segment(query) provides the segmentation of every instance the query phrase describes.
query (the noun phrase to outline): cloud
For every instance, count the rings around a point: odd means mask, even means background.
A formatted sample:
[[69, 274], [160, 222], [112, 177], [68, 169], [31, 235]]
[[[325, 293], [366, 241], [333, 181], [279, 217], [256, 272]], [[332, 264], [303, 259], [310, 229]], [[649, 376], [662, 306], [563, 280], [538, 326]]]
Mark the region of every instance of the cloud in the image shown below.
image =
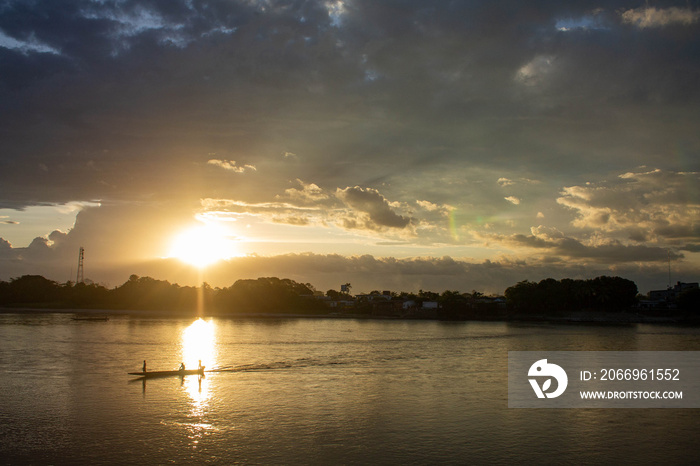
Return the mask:
[[[554, 27], [559, 19], [590, 16], [590, 8], [579, 5], [529, 4], [520, 14], [504, 13], [488, 2], [459, 4], [422, 2], [407, 4], [398, 15], [392, 7], [371, 2], [280, 2], [276, 9], [266, 2], [218, 1], [207, 3], [174, 0], [169, 2], [81, 2], [55, 6], [48, 2], [14, 2], [0, 14], [0, 27], [7, 36], [26, 42], [33, 32], [37, 41], [61, 52], [61, 56], [2, 48], [1, 102], [0, 121], [8, 132], [0, 143], [0, 180], [8, 202], [27, 203], [144, 196], [172, 197], [173, 187], [194, 178], [202, 180], [194, 197], [227, 197], [255, 201], [263, 183], [236, 183], [193, 166], [192, 154], [217, 153], [218, 166], [230, 173], [256, 169], [267, 185], [279, 186], [294, 178], [322, 180], [326, 186], [364, 186], [380, 189], [386, 197], [399, 198], [377, 180], [391, 180], [396, 193], [418, 184], [432, 185], [447, 172], [457, 175], [481, 168], [511, 166], [545, 180], [554, 162], [567, 158], [560, 168], [564, 178], [582, 171], [592, 158], [601, 163], [616, 159], [618, 168], [641, 157], [644, 164], [662, 160], [666, 140], [681, 140], [697, 126], [694, 112], [698, 96], [693, 37], [677, 38], [662, 34], [655, 39], [638, 38], [617, 23], [612, 30], [561, 33]], [[685, 115], [674, 121], [633, 111], [646, 101], [665, 114]], [[547, 84], [547, 92], [535, 95], [520, 84]], [[411, 196], [445, 204], [454, 202], [429, 195]], [[273, 158], [295, 159], [293, 164], [276, 164]], [[37, 173], [40, 164], [51, 169], [52, 175]], [[158, 177], [154, 167], [166, 167], [168, 172]], [[516, 181], [519, 176], [502, 174], [496, 177]], [[370, 70], [382, 78], [366, 80]], [[639, 121], [618, 115], [640, 115]], [[419, 180], [431, 168], [430, 179]], [[648, 144], [637, 134], [648, 134]]]
[[639, 236], [639, 230], [644, 230], [649, 240], [680, 240], [700, 242], [700, 227], [695, 219], [700, 218], [700, 203], [694, 201], [689, 186], [697, 186], [700, 181], [700, 174], [693, 172], [673, 172], [656, 169], [645, 172], [628, 172], [609, 182], [591, 183], [581, 186], [570, 186], [563, 189], [557, 202], [573, 211], [576, 217], [572, 225], [581, 229], [592, 229], [625, 236]]
[[31, 53], [47, 53], [57, 55], [61, 55], [60, 49], [58, 50], [45, 43], [43, 43], [37, 39], [34, 33], [30, 34], [26, 39], [21, 40], [8, 36], [0, 29], [0, 47], [20, 51], [22, 54], [27, 55]]
[[240, 200], [207, 198], [201, 200], [202, 209], [205, 214], [221, 219], [231, 215], [251, 215], [267, 222], [300, 226], [323, 225], [332, 222], [338, 211], [342, 208], [342, 204], [333, 193], [328, 193], [314, 183], [306, 183], [298, 178], [295, 182], [299, 187], [287, 188], [283, 194], [274, 195], [274, 201], [254, 202], [248, 202]]
[[390, 228], [406, 228], [410, 223], [412, 219], [400, 215], [393, 211], [386, 198], [375, 189], [356, 186], [343, 189], [338, 188], [336, 192], [336, 196], [353, 209], [350, 216], [345, 219], [345, 225], [349, 228], [356, 228], [360, 227], [372, 230], [381, 229], [385, 227]]
[[249, 203], [244, 201], [240, 201], [227, 199], [217, 199], [207, 198], [201, 200], [202, 214], [210, 218], [224, 219], [231, 215], [250, 215], [271, 221], [276, 218], [295, 217], [300, 218], [321, 213], [321, 208], [312, 205], [306, 206], [302, 206], [287, 202], [271, 202]]
[[285, 190], [284, 196], [276, 196], [277, 199], [285, 199], [293, 203], [300, 205], [317, 205], [322, 204], [331, 199], [331, 196], [323, 191], [324, 190], [314, 183], [306, 183], [299, 179], [295, 180], [300, 186], [300, 188], [290, 188]]
[[507, 187], [517, 185], [537, 185], [541, 184], [541, 181], [527, 178], [520, 177], [514, 180], [504, 177], [502, 177], [497, 180], [497, 184], [501, 187]]
[[[642, 245], [631, 245], [612, 239], [597, 242], [595, 236], [585, 243], [572, 237], [568, 237], [555, 230], [548, 231], [540, 226], [532, 229], [532, 234], [528, 235], [521, 234], [505, 235], [492, 234], [481, 236], [486, 240], [513, 246], [545, 251], [553, 255], [544, 261], [571, 261], [585, 263], [592, 261], [602, 264], [611, 263], [619, 264], [624, 263], [664, 263], [668, 260], [669, 250], [663, 247]], [[674, 259], [684, 259], [683, 254], [675, 252], [671, 254]]]
[[311, 223], [308, 217], [300, 216], [287, 216], [283, 217], [273, 217], [272, 220], [274, 223], [278, 223], [299, 226], [306, 226]]
[[[641, 291], [660, 288], [667, 282], [667, 267], [652, 268], [647, 264], [621, 263], [612, 268], [602, 264], [589, 264], [584, 267], [579, 263], [560, 261], [552, 264], [545, 261], [502, 258], [497, 260], [472, 261], [456, 259], [448, 256], [399, 258], [367, 255], [345, 256], [334, 254], [321, 254], [305, 253], [267, 256], [251, 256], [235, 258], [218, 263], [207, 270], [207, 282], [214, 286], [228, 286], [240, 279], [274, 276], [310, 283], [320, 290], [339, 289], [341, 284], [352, 282], [353, 292], [368, 292], [374, 289], [416, 292], [421, 289], [441, 292], [448, 289], [466, 292], [475, 290], [487, 293], [501, 294], [506, 288], [524, 280], [537, 281], [547, 278], [591, 278], [602, 275], [619, 275], [636, 281]], [[158, 259], [105, 266], [86, 255], [86, 277], [109, 286], [116, 286], [125, 282], [131, 274], [154, 277], [185, 285], [199, 285], [197, 272], [171, 259]], [[27, 273], [36, 273], [36, 264], [53, 251], [39, 240], [35, 245], [35, 254], [30, 257], [26, 248], [14, 250], [0, 240], [0, 260], [13, 263], [15, 267], [0, 279], [4, 280]], [[76, 279], [66, 274], [64, 265], [43, 273], [49, 278], [62, 282]], [[680, 266], [675, 269], [677, 276], [688, 282], [699, 270]]]
[[235, 161], [230, 160], [232, 161], [213, 159], [209, 159], [207, 164], [219, 167], [232, 172], [237, 173], [243, 173], [248, 170], [255, 171], [257, 170], [255, 166], [248, 164], [241, 166], [237, 166]]
[[[512, 245], [519, 254], [486, 260], [462, 259], [449, 256], [401, 257], [382, 257], [373, 255], [299, 254], [242, 257], [218, 264], [207, 271], [207, 281], [216, 286], [227, 286], [239, 278], [256, 278], [260, 276], [280, 276], [311, 283], [323, 290], [351, 281], [357, 291], [377, 289], [407, 290], [430, 289], [435, 290], [454, 289], [499, 292], [523, 279], [537, 280], [549, 277], [591, 278], [603, 274], [615, 274], [637, 280], [641, 288], [657, 288], [667, 281], [667, 249], [648, 245], [630, 245], [599, 235], [589, 235], [585, 241], [574, 238], [557, 228], [542, 225], [532, 228], [529, 234], [500, 235], [495, 233], [478, 237], [500, 250]], [[104, 203], [100, 206], [87, 207], [79, 212], [74, 229], [66, 232], [54, 231], [45, 237], [36, 238], [27, 248], [13, 248], [9, 242], [0, 239], [0, 279], [38, 273], [62, 282], [71, 278], [67, 272], [76, 265], [78, 247], [84, 246], [86, 277], [98, 282], [116, 285], [123, 283], [131, 274], [146, 275], [183, 284], [197, 284], [198, 274], [176, 261], [159, 259], [158, 247], [163, 248], [160, 257], [164, 255], [169, 239], [192, 223], [191, 215], [174, 205], [112, 205]], [[272, 223], [279, 222], [304, 228], [310, 227], [318, 213], [311, 208], [279, 203], [256, 205], [211, 200], [207, 207], [236, 210], [247, 215], [261, 215]], [[673, 252], [674, 273], [689, 282], [700, 270], [679, 253]], [[697, 247], [690, 245], [683, 248], [687, 255], [697, 253]], [[336, 218], [338, 222], [348, 214], [344, 212]]]
[[605, 23], [605, 10], [602, 8], [597, 8], [592, 11], [586, 13], [580, 16], [573, 17], [559, 18], [556, 22], [555, 26], [558, 31], [565, 32], [597, 30], [609, 30], [610, 26]]
[[556, 57], [549, 55], [539, 55], [534, 58], [523, 66], [519, 68], [515, 76], [516, 80], [528, 86], [535, 86], [541, 84], [555, 68]]
[[646, 6], [634, 9], [627, 10], [621, 13], [623, 23], [631, 24], [642, 29], [647, 28], [658, 28], [676, 24], [685, 26], [690, 25], [696, 22], [700, 19], [700, 10], [693, 10], [689, 8], [681, 8], [675, 7], [665, 8], [659, 8]]
[[[477, 251], [481, 258], [507, 251], [512, 257], [556, 261], [580, 252], [582, 258], [637, 247], [683, 249], [686, 263], [698, 260], [692, 251], [698, 244], [696, 177], [700, 96], [699, 27], [695, 8], [592, 9], [586, 2], [407, 2], [401, 7], [378, 1], [173, 1], [5, 2], [0, 10], [0, 124], [4, 130], [0, 143], [0, 206], [11, 209], [103, 199], [112, 205], [79, 214], [79, 222], [61, 244], [50, 242], [50, 232], [60, 226], [46, 222], [47, 252], [65, 250], [62, 267], [73, 265], [78, 239], [90, 242], [88, 254], [134, 255], [169, 232], [153, 235], [145, 228], [165, 205], [169, 224], [190, 220], [193, 214], [239, 219], [307, 237], [310, 243], [321, 237], [354, 242], [354, 254], [381, 243], [408, 243], [462, 257], [476, 251], [475, 237], [489, 233], [511, 240]], [[531, 232], [533, 220], [563, 233], [562, 239]], [[540, 247], [515, 247], [514, 234]], [[387, 253], [411, 251], [410, 247], [386, 246]], [[661, 168], [660, 174], [634, 168], [642, 165]]]
[[[367, 237], [404, 242], [410, 237], [423, 243], [429, 243], [437, 240], [442, 241], [449, 236], [443, 228], [436, 227], [443, 224], [452, 207], [446, 205], [440, 205], [427, 201], [417, 201], [413, 204], [389, 200], [377, 190], [373, 188], [356, 187], [337, 188], [333, 191], [324, 189], [314, 183], [307, 183], [297, 178], [295, 187], [285, 189], [283, 194], [276, 194], [273, 202], [247, 202], [239, 200], [206, 198], [202, 200], [202, 209], [207, 215], [223, 218], [230, 216], [252, 215], [265, 222], [278, 223], [300, 226], [337, 228]], [[417, 214], [419, 218], [411, 217]]]
[[[478, 261], [457, 259], [449, 256], [396, 258], [367, 255], [343, 256], [335, 254], [317, 254], [307, 253], [262, 257], [244, 257], [220, 264], [216, 274], [232, 281], [234, 277], [254, 278], [271, 275], [288, 277], [305, 283], [310, 282], [320, 290], [334, 289], [338, 290], [341, 284], [351, 282], [354, 292], [368, 292], [372, 290], [417, 291], [421, 289], [440, 292], [449, 289], [465, 292], [474, 290], [490, 293], [502, 293], [506, 288], [524, 280], [538, 281], [547, 278], [576, 278], [585, 279], [603, 275], [619, 275], [636, 281], [641, 291], [662, 287], [667, 281], [667, 269], [663, 266], [656, 268], [633, 263], [620, 264], [613, 268], [598, 264], [590, 264], [584, 267], [576, 263], [548, 263], [532, 260], [515, 260], [507, 258]], [[679, 276], [692, 277], [693, 269], [677, 267]]]
[[274, 202], [249, 203], [244, 201], [208, 198], [202, 201], [202, 208], [208, 212], [226, 212], [255, 215], [267, 221], [303, 226], [308, 225], [334, 225], [351, 230], [366, 230], [367, 232], [378, 233], [404, 229], [410, 225], [411, 218], [396, 213], [395, 209], [401, 207], [402, 203], [391, 203], [375, 189], [357, 187], [337, 188], [334, 193], [326, 191], [317, 185], [297, 179], [298, 187], [285, 189], [284, 194], [276, 195]]
[[441, 211], [447, 213], [449, 210], [449, 206], [443, 206], [424, 200], [417, 200], [416, 203], [419, 207], [427, 211], [432, 212]]
[[514, 181], [504, 177], [502, 177], [498, 179], [497, 182], [499, 186], [504, 187], [510, 186], [514, 184]]
[[[522, 228], [529, 219], [536, 218], [541, 220], [546, 217], [542, 211], [535, 210], [520, 217], [504, 218], [486, 218], [468, 210], [424, 200], [407, 203], [389, 200], [376, 189], [357, 186], [327, 190], [316, 184], [297, 179], [294, 187], [285, 189], [283, 193], [274, 196], [274, 201], [256, 202], [209, 198], [202, 201], [202, 211], [223, 218], [230, 216], [253, 215], [266, 222], [303, 226], [335, 227], [381, 237], [392, 242], [409, 240], [415, 244], [474, 244], [472, 238], [485, 233], [492, 234], [504, 226], [513, 229]], [[601, 182], [563, 188], [556, 202], [575, 215], [571, 225], [574, 229], [567, 232], [575, 248], [566, 254], [594, 257], [603, 257], [600, 251], [576, 252], [582, 249], [573, 242], [594, 248], [590, 241], [591, 232], [606, 233], [616, 247], [627, 246], [627, 241], [638, 243], [652, 242], [654, 247], [660, 247], [661, 238], [676, 241], [668, 246], [676, 248], [697, 242], [697, 230], [685, 194], [673, 192], [676, 188], [685, 189], [694, 175], [687, 173], [661, 175], [659, 170], [638, 173], [626, 172], [610, 182]], [[542, 183], [524, 177], [516, 183], [529, 197], [542, 191]], [[657, 218], [658, 226], [651, 228], [641, 220], [640, 215]], [[521, 196], [509, 196], [502, 198], [515, 205], [522, 205]], [[559, 223], [560, 210], [547, 216], [549, 222]], [[539, 234], [520, 244], [536, 245]], [[641, 213], [635, 215], [629, 213], [635, 209]], [[639, 206], [633, 207], [640, 200], [644, 201]], [[681, 210], [669, 216], [676, 208]], [[544, 243], [551, 249], [552, 244]]]

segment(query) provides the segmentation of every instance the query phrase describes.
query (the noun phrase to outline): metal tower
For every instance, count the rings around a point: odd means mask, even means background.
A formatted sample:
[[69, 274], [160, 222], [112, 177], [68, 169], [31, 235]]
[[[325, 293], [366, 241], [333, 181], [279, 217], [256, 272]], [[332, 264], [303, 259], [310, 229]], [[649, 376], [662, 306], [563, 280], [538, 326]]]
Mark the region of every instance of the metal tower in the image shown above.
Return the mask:
[[668, 249], [668, 288], [669, 290], [672, 286], [671, 275], [671, 258], [670, 249]]
[[84, 248], [80, 246], [79, 253], [78, 268], [76, 280], [76, 284], [85, 282], [84, 281], [84, 269], [83, 265], [84, 257]]

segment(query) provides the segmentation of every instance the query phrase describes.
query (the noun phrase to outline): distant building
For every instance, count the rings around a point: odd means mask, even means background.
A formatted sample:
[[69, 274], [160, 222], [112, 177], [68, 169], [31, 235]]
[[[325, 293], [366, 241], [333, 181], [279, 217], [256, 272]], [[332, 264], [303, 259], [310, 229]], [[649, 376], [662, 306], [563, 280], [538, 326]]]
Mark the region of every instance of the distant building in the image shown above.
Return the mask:
[[677, 282], [677, 285], [673, 289], [677, 291], [677, 297], [682, 293], [687, 290], [696, 289], [700, 289], [700, 284], [697, 282], [689, 283], [685, 283]]
[[654, 301], [656, 302], [663, 301], [667, 302], [676, 301], [681, 294], [682, 293], [687, 290], [696, 289], [700, 288], [700, 284], [696, 282], [692, 283], [686, 283], [678, 282], [675, 286], [667, 288], [666, 290], [654, 290], [650, 291], [649, 295], [650, 301]]
[[348, 309], [354, 307], [355, 303], [353, 300], [340, 300], [334, 301], [328, 300], [327, 304], [330, 308], [337, 309]]
[[389, 301], [392, 299], [391, 295], [377, 294], [364, 294], [359, 294], [354, 297], [360, 302], [370, 302], [385, 301]]

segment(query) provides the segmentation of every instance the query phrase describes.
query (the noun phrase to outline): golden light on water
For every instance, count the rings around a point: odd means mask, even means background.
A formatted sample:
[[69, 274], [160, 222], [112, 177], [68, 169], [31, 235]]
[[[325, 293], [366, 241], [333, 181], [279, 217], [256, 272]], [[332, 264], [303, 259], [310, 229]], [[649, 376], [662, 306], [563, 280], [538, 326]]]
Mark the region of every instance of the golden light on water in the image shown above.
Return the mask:
[[[196, 369], [200, 363], [210, 370], [216, 363], [216, 347], [215, 322], [199, 318], [182, 331], [182, 359], [187, 369]], [[193, 415], [201, 415], [205, 408], [210, 395], [208, 380], [204, 377], [189, 376], [183, 378], [183, 386], [193, 401]]]
[[195, 321], [182, 331], [182, 360], [185, 364], [187, 369], [193, 369], [197, 368], [200, 360], [203, 365], [210, 369], [216, 362], [216, 344], [215, 325], [213, 321], [206, 321], [200, 318]]

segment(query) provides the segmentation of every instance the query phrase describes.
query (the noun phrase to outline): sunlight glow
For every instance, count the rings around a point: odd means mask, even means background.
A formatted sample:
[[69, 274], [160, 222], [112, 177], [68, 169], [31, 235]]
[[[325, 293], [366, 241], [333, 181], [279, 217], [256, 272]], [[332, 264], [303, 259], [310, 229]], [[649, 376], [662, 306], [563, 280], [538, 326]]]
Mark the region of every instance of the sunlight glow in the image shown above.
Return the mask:
[[[216, 347], [215, 324], [212, 320], [206, 321], [200, 318], [195, 321], [182, 331], [182, 359], [187, 369], [196, 369], [200, 363], [209, 369], [216, 365]], [[208, 409], [210, 394], [209, 381], [206, 376], [198, 377], [182, 377], [183, 387], [191, 400], [190, 412], [188, 418], [190, 422], [183, 424], [187, 429], [187, 436], [190, 440], [191, 445], [194, 449], [202, 439], [213, 426], [205, 421], [205, 415]]]
[[240, 255], [237, 246], [235, 238], [223, 228], [213, 224], [205, 224], [203, 225], [191, 228], [177, 235], [174, 239], [169, 250], [168, 257], [176, 258], [184, 262], [195, 266], [199, 268], [203, 268], [216, 262]]
[[197, 368], [200, 360], [203, 365], [210, 368], [215, 362], [215, 324], [211, 321], [206, 321], [200, 318], [195, 321], [189, 326], [183, 330], [182, 337], [182, 360], [188, 369], [193, 369]]

